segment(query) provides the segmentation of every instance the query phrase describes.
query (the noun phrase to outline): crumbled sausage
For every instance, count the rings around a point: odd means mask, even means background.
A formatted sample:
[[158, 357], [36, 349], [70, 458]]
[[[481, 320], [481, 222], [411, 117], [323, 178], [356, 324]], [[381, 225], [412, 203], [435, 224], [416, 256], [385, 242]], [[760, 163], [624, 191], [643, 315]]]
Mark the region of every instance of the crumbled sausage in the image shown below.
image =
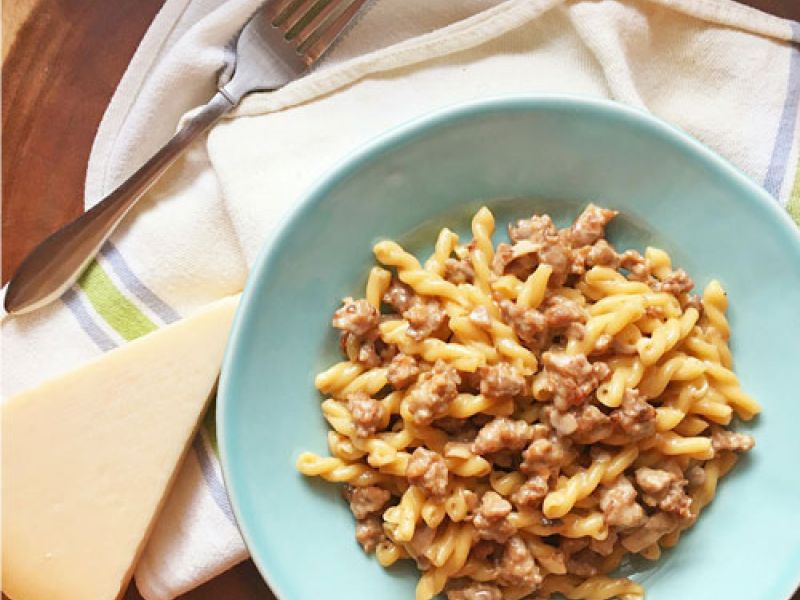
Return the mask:
[[472, 310], [469, 315], [469, 320], [475, 325], [483, 329], [489, 329], [491, 326], [491, 319], [488, 310], [485, 306], [481, 305]]
[[383, 302], [391, 306], [397, 313], [401, 314], [410, 308], [414, 304], [416, 297], [413, 291], [410, 287], [396, 279], [393, 279], [388, 290], [383, 297]]
[[673, 530], [677, 524], [675, 517], [663, 512], [658, 512], [652, 517], [648, 518], [644, 524], [634, 531], [627, 535], [623, 536], [622, 542], [622, 546], [631, 552], [639, 552], [655, 543], [662, 537]]
[[538, 346], [538, 335], [543, 332], [547, 326], [544, 315], [539, 311], [535, 309], [526, 309], [509, 300], [501, 300], [500, 305], [503, 316], [523, 343], [530, 348]]
[[474, 280], [475, 273], [471, 263], [468, 258], [462, 259], [447, 258], [444, 264], [444, 278], [454, 284], [472, 283]]
[[480, 386], [480, 390], [482, 394], [488, 397], [499, 399], [511, 399], [521, 395], [525, 390], [525, 380], [523, 376], [516, 367], [508, 363], [502, 362], [489, 366], [484, 366], [479, 369], [479, 374], [481, 378]]
[[389, 348], [379, 338], [370, 336], [366, 339], [356, 335], [348, 331], [342, 331], [340, 337], [340, 348], [350, 361], [363, 364], [368, 367], [373, 368], [379, 366], [382, 362], [382, 357], [378, 347], [384, 350]]
[[573, 247], [579, 247], [593, 244], [600, 239], [604, 237], [606, 224], [612, 220], [619, 212], [612, 210], [599, 207], [593, 204], [589, 204], [575, 220], [569, 230], [569, 239]]
[[617, 530], [613, 528], [609, 530], [607, 537], [603, 540], [592, 538], [589, 544], [589, 548], [594, 552], [602, 556], [608, 556], [613, 553], [618, 537]]
[[437, 418], [445, 416], [451, 403], [458, 396], [458, 386], [461, 381], [458, 372], [451, 366], [441, 360], [437, 360], [432, 370], [421, 378], [411, 390], [407, 398], [408, 409], [412, 416], [414, 422], [418, 425], [427, 425]]
[[560, 440], [549, 427], [541, 423], [533, 426], [533, 439], [526, 449], [522, 452], [522, 461], [519, 469], [524, 473], [529, 475], [536, 474], [548, 474], [552, 469], [561, 465], [567, 456], [568, 444], [567, 440]]
[[350, 506], [351, 511], [357, 520], [365, 519], [370, 514], [379, 512], [386, 504], [389, 500], [391, 496], [389, 491], [377, 486], [358, 487], [346, 485], [344, 489], [344, 495]]
[[437, 300], [433, 300], [423, 301], [418, 299], [401, 315], [410, 323], [406, 333], [413, 339], [418, 341], [430, 336], [433, 333], [441, 326], [445, 318], [445, 314], [441, 306]]
[[585, 323], [587, 319], [587, 312], [573, 300], [562, 296], [552, 296], [545, 301], [543, 312], [547, 328], [562, 328], [574, 323]]
[[568, 573], [587, 578], [596, 575], [600, 569], [602, 561], [602, 557], [590, 549], [586, 548], [567, 557], [566, 562], [566, 568]]
[[694, 287], [694, 282], [683, 269], [677, 269], [671, 273], [655, 286], [657, 291], [669, 293], [677, 296], [683, 293], [688, 292]]
[[523, 241], [512, 245], [501, 243], [496, 247], [491, 266], [493, 272], [498, 275], [511, 274], [524, 281], [535, 269], [539, 263], [539, 256], [540, 246], [527, 241]]
[[620, 476], [612, 485], [601, 487], [599, 506], [605, 516], [606, 524], [623, 528], [630, 528], [637, 527], [643, 524], [647, 518], [642, 507], [636, 501], [637, 492], [626, 476]]
[[545, 214], [540, 216], [535, 214], [529, 219], [522, 219], [508, 225], [508, 233], [509, 237], [513, 242], [517, 242], [525, 240], [537, 243], [541, 243], [547, 238], [557, 235], [557, 230], [550, 216]]
[[618, 427], [621, 432], [634, 440], [639, 440], [654, 434], [656, 425], [656, 411], [651, 405], [641, 398], [639, 392], [634, 389], [626, 389], [621, 406], [610, 414], [611, 421]]
[[541, 357], [555, 393], [553, 400], [554, 405], [561, 411], [566, 411], [569, 407], [582, 403], [609, 374], [609, 368], [605, 363], [601, 362], [590, 363], [584, 354], [571, 355], [561, 352], [544, 352]]
[[388, 368], [387, 374], [387, 378], [391, 386], [397, 390], [404, 389], [416, 381], [420, 371], [415, 358], [409, 355], [402, 353], [398, 353], [392, 360]]
[[658, 496], [663, 494], [668, 488], [671, 483], [677, 479], [673, 473], [659, 469], [654, 469], [646, 467], [642, 467], [636, 470], [635, 475], [636, 482], [643, 492], [652, 496]]
[[447, 600], [502, 600], [502, 592], [497, 586], [490, 584], [473, 581], [457, 589], [451, 589], [447, 591]]
[[588, 404], [580, 408], [569, 411], [574, 414], [575, 422], [575, 429], [572, 435], [572, 439], [576, 442], [582, 444], [592, 444], [608, 437], [613, 432], [613, 426], [610, 419], [595, 406]]
[[704, 315], [703, 314], [703, 310], [702, 297], [696, 294], [688, 296], [685, 303], [684, 310], [688, 310], [690, 308], [695, 308], [700, 316]]
[[513, 420], [503, 417], [497, 417], [482, 427], [474, 441], [472, 447], [474, 453], [480, 455], [489, 454], [503, 450], [520, 451], [531, 441], [533, 434], [533, 427], [523, 420]]
[[385, 408], [381, 402], [369, 397], [365, 392], [356, 392], [348, 395], [348, 409], [352, 417], [353, 422], [356, 428], [356, 435], [359, 437], [367, 437], [375, 433], [382, 423], [385, 416]]
[[725, 451], [744, 452], [748, 451], [754, 447], [755, 441], [753, 437], [747, 434], [730, 431], [716, 427], [712, 431], [712, 446], [715, 452]]
[[623, 254], [619, 256], [619, 267], [627, 270], [629, 279], [637, 281], [648, 282], [650, 275], [650, 266], [647, 260], [638, 252], [634, 250], [626, 250]]
[[546, 239], [538, 253], [539, 263], [552, 266], [552, 271], [548, 281], [548, 286], [552, 288], [557, 288], [564, 284], [569, 273], [572, 262], [572, 250], [558, 237]]
[[383, 529], [381, 517], [373, 514], [364, 519], [358, 520], [356, 524], [355, 533], [356, 539], [366, 552], [372, 552], [380, 542], [385, 539], [385, 535]]
[[415, 529], [413, 537], [405, 546], [411, 556], [417, 563], [418, 568], [423, 569], [430, 567], [430, 561], [423, 554], [428, 550], [435, 539], [436, 529], [429, 527], [423, 523], [419, 523]]
[[688, 483], [691, 487], [698, 487], [704, 484], [706, 476], [705, 470], [702, 466], [698, 465], [694, 465], [686, 471], [686, 476]]
[[365, 336], [377, 327], [380, 321], [380, 315], [379, 311], [364, 299], [354, 300], [349, 297], [343, 300], [343, 306], [335, 312], [332, 321], [334, 327], [361, 337]]
[[406, 476], [410, 484], [419, 486], [429, 497], [440, 498], [447, 494], [448, 472], [446, 463], [442, 456], [436, 452], [428, 450], [422, 447], [417, 447], [412, 454], [407, 467]]
[[515, 491], [511, 496], [512, 502], [518, 506], [525, 507], [533, 507], [539, 505], [548, 492], [548, 486], [547, 479], [541, 475], [533, 475]]
[[586, 260], [588, 266], [603, 266], [613, 268], [618, 268], [619, 258], [613, 247], [605, 239], [598, 239], [591, 247]]
[[488, 491], [483, 494], [480, 505], [473, 519], [473, 524], [480, 538], [504, 543], [517, 531], [506, 518], [512, 510], [512, 505], [505, 499], [494, 491]]
[[684, 521], [694, 519], [691, 510], [692, 499], [685, 493], [686, 479], [681, 479], [672, 482], [666, 492], [657, 504], [658, 508], [666, 513], [674, 514], [680, 519]]
[[542, 577], [534, 559], [523, 539], [515, 535], [508, 540], [499, 566], [498, 581], [504, 585], [526, 588], [532, 591], [542, 582]]

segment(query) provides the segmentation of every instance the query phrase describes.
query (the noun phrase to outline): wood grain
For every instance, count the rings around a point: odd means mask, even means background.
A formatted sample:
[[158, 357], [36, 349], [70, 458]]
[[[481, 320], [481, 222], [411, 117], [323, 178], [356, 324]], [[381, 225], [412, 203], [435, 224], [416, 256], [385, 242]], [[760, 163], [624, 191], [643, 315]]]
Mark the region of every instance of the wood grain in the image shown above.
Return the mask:
[[[6, 280], [33, 245], [81, 212], [86, 164], [97, 127], [114, 90], [141, 38], [164, 0], [3, 0], [2, 147], [2, 281]], [[184, 596], [182, 600], [269, 600], [274, 598], [250, 560]], [[747, 0], [747, 4], [786, 18], [800, 20], [800, 0]], [[125, 595], [125, 600], [142, 600], [132, 584]]]

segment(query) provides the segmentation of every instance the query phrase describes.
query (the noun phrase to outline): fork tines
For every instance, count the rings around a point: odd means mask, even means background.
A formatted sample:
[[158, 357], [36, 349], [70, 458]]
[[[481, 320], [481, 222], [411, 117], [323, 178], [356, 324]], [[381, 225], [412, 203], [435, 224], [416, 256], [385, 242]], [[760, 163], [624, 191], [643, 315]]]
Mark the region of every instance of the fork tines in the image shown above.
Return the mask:
[[273, 0], [266, 8], [266, 14], [272, 25], [280, 29], [284, 37], [303, 58], [309, 66], [321, 57], [352, 19], [366, 0]]

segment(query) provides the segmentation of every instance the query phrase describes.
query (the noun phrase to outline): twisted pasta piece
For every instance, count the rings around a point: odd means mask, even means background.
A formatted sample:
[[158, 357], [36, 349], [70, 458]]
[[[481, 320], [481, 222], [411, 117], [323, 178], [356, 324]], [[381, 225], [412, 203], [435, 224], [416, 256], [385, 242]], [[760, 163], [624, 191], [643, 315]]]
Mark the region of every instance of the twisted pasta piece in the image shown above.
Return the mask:
[[644, 600], [644, 590], [640, 585], [628, 579], [622, 578], [612, 578], [601, 575], [594, 576], [582, 581], [577, 577], [565, 575], [552, 575], [545, 578], [541, 589], [547, 594], [559, 593], [571, 600], [607, 600], [615, 597], [621, 600]]
[[472, 544], [473, 529], [471, 524], [460, 524], [457, 531], [453, 534], [452, 539], [452, 550], [446, 562], [441, 566], [430, 569], [423, 574], [419, 581], [416, 589], [415, 600], [429, 600], [441, 592], [450, 576], [464, 567]]
[[553, 269], [551, 265], [540, 263], [535, 270], [526, 280], [522, 286], [517, 297], [516, 301], [519, 306], [523, 308], [534, 309], [538, 307], [544, 299], [548, 284], [549, 278], [552, 273]]
[[672, 273], [672, 262], [668, 253], [661, 249], [648, 246], [645, 250], [644, 256], [652, 274], [659, 280], [663, 280]]
[[390, 566], [399, 560], [408, 557], [408, 553], [404, 550], [402, 546], [390, 540], [384, 540], [379, 542], [376, 548], [376, 557], [379, 563], [384, 567], [388, 567]]
[[391, 283], [391, 272], [379, 267], [373, 267], [370, 271], [367, 281], [365, 297], [369, 304], [378, 309], [380, 309], [383, 296], [388, 289]]
[[671, 381], [686, 381], [695, 379], [705, 372], [705, 364], [680, 352], [674, 352], [667, 355], [662, 363], [651, 366], [647, 368], [638, 388], [643, 395], [648, 398], [655, 398], [661, 395]]
[[637, 344], [637, 350], [643, 364], [649, 366], [654, 364], [668, 351], [675, 347], [681, 340], [687, 336], [694, 326], [700, 314], [691, 306], [681, 317], [669, 319], [654, 330], [650, 338], [641, 338]]
[[491, 239], [495, 226], [494, 216], [484, 205], [474, 216], [472, 222], [472, 229], [475, 246], [471, 253], [472, 259], [472, 265], [475, 272], [475, 283], [483, 292], [488, 293], [490, 289], [491, 272], [490, 267], [494, 254], [494, 248]]
[[407, 542], [411, 540], [421, 516], [422, 508], [426, 500], [424, 493], [416, 486], [410, 486], [402, 496], [398, 505], [388, 508], [384, 513], [385, 528], [391, 539], [396, 542]]
[[718, 280], [711, 280], [704, 290], [702, 298], [703, 312], [702, 325], [709, 326], [718, 332], [723, 340], [727, 341], [730, 336], [730, 329], [728, 321], [725, 315], [728, 305], [727, 295]]
[[310, 476], [319, 476], [330, 482], [345, 482], [358, 487], [373, 485], [386, 480], [381, 474], [362, 463], [348, 463], [338, 458], [328, 457], [321, 457], [311, 452], [305, 452], [300, 454], [296, 462], [296, 468], [302, 474]]
[[318, 374], [315, 379], [315, 387], [324, 394], [337, 394], [348, 385], [359, 375], [364, 372], [365, 366], [347, 361], [343, 361], [336, 364], [324, 371]]
[[620, 407], [626, 389], [634, 388], [640, 383], [645, 371], [642, 361], [637, 357], [615, 357], [607, 362], [612, 373], [609, 379], [601, 384], [597, 389], [596, 394], [599, 401], [606, 406], [613, 408]]
[[584, 333], [582, 339], [574, 338], [570, 339], [567, 346], [567, 354], [588, 354], [593, 351], [600, 336], [607, 334], [613, 336], [620, 332], [626, 327], [641, 318], [645, 312], [644, 302], [640, 296], [631, 295], [629, 300], [623, 304], [615, 311], [590, 317], [585, 326]]
[[737, 377], [732, 371], [720, 364], [707, 363], [706, 368], [706, 372], [708, 376], [714, 380], [714, 387], [723, 395], [736, 411], [740, 418], [746, 420], [750, 420], [761, 411], [760, 406], [756, 400], [742, 390]]
[[433, 255], [426, 261], [424, 266], [425, 270], [429, 271], [439, 276], [443, 276], [445, 267], [445, 263], [452, 253], [457, 245], [459, 240], [459, 236], [446, 227], [440, 231], [436, 241]]

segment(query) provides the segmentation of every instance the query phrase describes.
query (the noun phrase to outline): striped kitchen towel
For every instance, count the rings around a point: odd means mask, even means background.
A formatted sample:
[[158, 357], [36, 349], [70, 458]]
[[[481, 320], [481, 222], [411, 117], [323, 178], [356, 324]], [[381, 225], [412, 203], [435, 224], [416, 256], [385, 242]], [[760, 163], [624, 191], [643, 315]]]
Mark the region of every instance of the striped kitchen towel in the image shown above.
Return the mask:
[[[728, 0], [375, 0], [315, 72], [277, 92], [250, 96], [232, 119], [215, 127], [206, 142], [196, 144], [148, 194], [79, 281], [60, 301], [31, 315], [3, 320], [3, 396], [34, 384], [192, 312], [207, 303], [240, 290], [263, 241], [271, 235], [278, 220], [314, 179], [364, 141], [399, 123], [453, 103], [496, 95], [559, 92], [610, 98], [644, 109], [682, 128], [730, 160], [773, 195], [800, 222], [800, 131], [800, 24], [773, 17]], [[211, 95], [224, 43], [258, 4], [259, 0], [168, 0], [139, 48], [108, 109], [95, 142], [87, 176], [87, 207], [97, 201], [169, 137], [182, 114]], [[137, 585], [148, 600], [173, 598], [246, 557], [220, 477], [212, 415], [196, 440], [136, 572]]]

